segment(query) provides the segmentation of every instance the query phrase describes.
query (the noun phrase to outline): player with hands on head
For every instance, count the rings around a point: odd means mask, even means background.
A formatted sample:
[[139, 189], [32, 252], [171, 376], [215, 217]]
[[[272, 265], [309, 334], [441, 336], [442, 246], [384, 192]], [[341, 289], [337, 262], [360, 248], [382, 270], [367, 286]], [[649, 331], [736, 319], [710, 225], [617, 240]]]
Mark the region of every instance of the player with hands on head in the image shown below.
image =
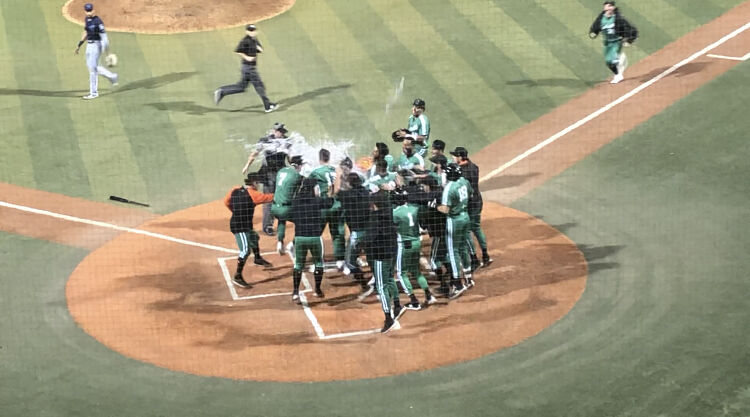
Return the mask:
[[83, 43], [87, 43], [85, 54], [86, 62], [89, 72], [89, 77], [90, 85], [89, 94], [81, 97], [87, 101], [98, 97], [98, 76], [101, 75], [109, 80], [113, 86], [117, 86], [119, 78], [118, 74], [114, 73], [99, 65], [99, 61], [102, 54], [108, 52], [110, 46], [109, 39], [101, 19], [95, 14], [93, 4], [87, 2], [84, 6], [86, 16], [84, 23], [85, 29], [79, 42], [74, 52], [77, 55]]

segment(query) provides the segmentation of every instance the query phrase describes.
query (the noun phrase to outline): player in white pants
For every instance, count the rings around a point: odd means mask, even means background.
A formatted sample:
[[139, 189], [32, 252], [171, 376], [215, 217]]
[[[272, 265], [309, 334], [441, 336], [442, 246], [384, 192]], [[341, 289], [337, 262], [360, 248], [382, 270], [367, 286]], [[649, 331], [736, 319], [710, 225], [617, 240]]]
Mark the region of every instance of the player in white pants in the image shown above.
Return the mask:
[[94, 9], [92, 3], [86, 3], [84, 9], [86, 13], [85, 24], [85, 30], [82, 37], [74, 53], [78, 55], [81, 45], [87, 41], [86, 54], [86, 61], [90, 77], [90, 89], [89, 94], [83, 97], [83, 99], [93, 99], [98, 97], [98, 76], [101, 75], [108, 79], [114, 85], [118, 85], [118, 74], [114, 73], [99, 65], [99, 59], [101, 55], [109, 49], [109, 41], [102, 20], [94, 14]]

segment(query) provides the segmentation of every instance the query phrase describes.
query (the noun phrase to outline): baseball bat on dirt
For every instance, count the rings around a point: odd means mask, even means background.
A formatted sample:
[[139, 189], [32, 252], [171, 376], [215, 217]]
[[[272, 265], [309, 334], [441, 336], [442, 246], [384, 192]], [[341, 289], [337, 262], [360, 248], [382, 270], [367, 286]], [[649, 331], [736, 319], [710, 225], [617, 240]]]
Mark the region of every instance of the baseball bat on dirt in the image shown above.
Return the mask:
[[149, 204], [142, 203], [126, 199], [121, 197], [110, 195], [109, 198], [110, 200], [131, 204], [142, 206], [149, 207]]

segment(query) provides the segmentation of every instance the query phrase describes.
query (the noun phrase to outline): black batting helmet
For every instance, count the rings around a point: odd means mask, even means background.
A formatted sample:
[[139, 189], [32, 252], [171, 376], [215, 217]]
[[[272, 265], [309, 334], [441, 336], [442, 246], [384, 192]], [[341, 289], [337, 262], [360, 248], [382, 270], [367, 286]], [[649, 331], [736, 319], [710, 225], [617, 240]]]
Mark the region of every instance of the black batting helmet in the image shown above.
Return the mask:
[[397, 188], [391, 192], [391, 201], [393, 205], [399, 206], [404, 204], [407, 202], [407, 198], [408, 194], [405, 190], [401, 188]]
[[425, 107], [425, 101], [423, 100], [424, 99], [418, 98], [414, 100], [413, 105], [415, 107], [424, 109]]
[[462, 175], [460, 167], [457, 164], [453, 163], [449, 163], [445, 169], [446, 176], [449, 181], [455, 181], [459, 179]]

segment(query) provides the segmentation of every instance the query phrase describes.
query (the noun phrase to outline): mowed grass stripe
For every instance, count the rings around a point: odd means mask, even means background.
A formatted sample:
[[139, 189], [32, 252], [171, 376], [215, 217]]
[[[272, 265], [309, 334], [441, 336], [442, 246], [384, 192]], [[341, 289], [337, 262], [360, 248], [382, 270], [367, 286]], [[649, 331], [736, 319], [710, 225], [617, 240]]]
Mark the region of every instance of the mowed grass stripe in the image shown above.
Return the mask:
[[295, 10], [298, 16], [314, 13], [315, 19], [298, 19], [300, 29], [305, 31], [315, 44], [325, 60], [330, 63], [336, 77], [346, 84], [352, 85], [347, 89], [366, 112], [364, 115], [377, 130], [377, 138], [387, 138], [396, 128], [405, 126], [411, 104], [410, 99], [402, 97], [402, 101], [395, 103], [386, 116], [385, 104], [393, 92], [395, 84], [401, 79], [397, 76], [390, 78], [380, 71], [359, 42], [355, 40], [352, 34], [326, 2], [314, 3], [314, 11], [307, 11], [305, 7]]
[[55, 51], [52, 45], [39, 4], [35, 1], [8, 0], [3, 2], [3, 18], [17, 86], [21, 90], [19, 99], [36, 186], [41, 189], [79, 197], [89, 197], [91, 193], [88, 176], [81, 158], [79, 145], [69, 109], [65, 105], [66, 100], [80, 100], [78, 92], [62, 90]]
[[170, 83], [178, 82], [189, 76], [189, 70], [171, 74], [154, 74], [149, 67], [138, 42], [137, 35], [130, 33], [119, 33], [112, 43], [120, 57], [119, 73], [121, 86], [111, 94], [104, 95], [98, 100], [113, 100], [116, 104], [125, 133], [131, 144], [132, 151], [139, 167], [139, 171], [146, 185], [149, 201], [158, 212], [166, 212], [196, 204], [199, 200], [194, 191], [197, 187], [192, 169], [172, 122], [164, 112], [156, 111], [148, 103], [161, 102], [160, 88]]
[[[196, 189], [196, 197], [201, 201], [215, 197], [226, 190], [216, 184], [221, 184], [222, 169], [242, 166], [242, 156], [228, 148], [227, 135], [218, 112], [221, 111], [214, 106], [212, 92], [198, 76], [194, 75], [177, 82], [166, 84], [159, 89], [159, 100], [145, 104], [151, 110], [169, 119], [174, 129], [181, 147], [184, 151], [191, 171], [195, 173]], [[196, 72], [179, 35], [137, 35], [136, 39], [147, 64], [155, 74], [172, 74], [182, 72]], [[209, 170], [205, 167], [216, 167]], [[236, 168], [238, 176], [240, 169]]]
[[502, 96], [522, 121], [528, 122], [542, 115], [555, 106], [553, 101], [542, 89], [530, 90], [522, 86], [508, 84], [509, 81], [529, 78], [528, 74], [502, 50], [484, 36], [479, 29], [462, 15], [456, 9], [448, 0], [410, 0], [410, 4], [433, 25], [444, 41], [450, 44], [458, 54], [463, 57], [498, 95]]
[[545, 46], [534, 39], [530, 32], [533, 28], [524, 27], [520, 25], [502, 9], [487, 1], [486, 6], [479, 8], [472, 5], [467, 7], [463, 0], [452, 0], [457, 10], [481, 31], [483, 35], [506, 53], [511, 59], [522, 67], [529, 76], [530, 80], [512, 80], [507, 83], [540, 88], [558, 105], [589, 86], [590, 82], [584, 81], [549, 51]]
[[[722, 14], [724, 10], [720, 7], [710, 1], [704, 0], [678, 0], [673, 2], [674, 6], [679, 8], [684, 13], [692, 18], [697, 22], [706, 23]], [[742, 0], [738, 0], [733, 2], [739, 4]]]
[[[325, 87], [341, 85], [342, 81], [337, 78], [330, 64], [322, 55], [318, 47], [303, 30], [289, 30], [290, 27], [297, 28], [301, 25], [293, 9], [278, 17], [278, 25], [268, 25], [265, 30], [269, 39], [274, 39], [274, 46], [279, 51], [294, 51], [294, 53], [278, 53], [284, 66], [298, 69], [292, 73], [300, 93], [312, 92]], [[373, 123], [365, 116], [366, 112], [347, 89], [342, 90], [311, 101], [311, 107], [326, 129], [327, 133], [332, 140], [352, 139], [359, 144], [370, 143], [379, 138]]]
[[[91, 197], [96, 200], [107, 200], [109, 195], [120, 195], [140, 202], [147, 197], [145, 185], [139, 173], [139, 169], [124, 131], [116, 105], [112, 100], [94, 100], [70, 99], [67, 103], [78, 139], [81, 157], [89, 177], [91, 188]], [[55, 35], [51, 39], [57, 58], [63, 88], [67, 90], [87, 89], [89, 84], [89, 76], [85, 61], [85, 44], [81, 47], [82, 51], [78, 56], [72, 55], [72, 49], [81, 35], [83, 28], [73, 24], [63, 18], [58, 9], [47, 6], [42, 10], [48, 30]], [[111, 84], [105, 77], [99, 77], [99, 94], [104, 94], [112, 90]], [[113, 42], [117, 42], [119, 34], [109, 34]]]
[[[638, 46], [648, 54], [654, 53], [674, 40], [666, 31], [628, 5], [618, 4], [619, 11], [628, 21], [639, 30]], [[592, 12], [592, 21], [602, 10], [602, 2], [590, 2], [583, 0], [578, 0]]]
[[[293, 73], [300, 70], [299, 66], [286, 66], [281, 56], [287, 54], [293, 55], [296, 51], [292, 50], [279, 49], [273, 37], [268, 36], [264, 29], [275, 23], [272, 19], [259, 25], [259, 38], [264, 48], [258, 59], [258, 69], [270, 99], [279, 103], [281, 107], [275, 112], [264, 116], [262, 103], [251, 84], [245, 94], [227, 97], [219, 106], [223, 109], [241, 108], [237, 111], [221, 113], [231, 135], [240, 132], [247, 135], [249, 143], [254, 143], [269, 130], [274, 122], [284, 122], [291, 131], [298, 131], [306, 137], [321, 137], [326, 135], [327, 130], [312, 108], [312, 101], [317, 100], [325, 100], [328, 94], [335, 94], [338, 90], [337, 86], [328, 86], [310, 91], [300, 91]], [[218, 31], [219, 43], [219, 54], [213, 58], [218, 64], [221, 76], [211, 85], [212, 91], [220, 86], [236, 83], [239, 79], [241, 62], [239, 56], [234, 53], [235, 48], [245, 34], [243, 28]], [[239, 101], [242, 105], [234, 105]]]
[[[419, 58], [409, 51], [389, 28], [385, 20], [390, 16], [381, 16], [369, 3], [359, 3], [359, 8], [352, 8], [348, 2], [340, 1], [332, 1], [328, 3], [336, 13], [340, 20], [345, 23], [355, 38], [369, 54], [371, 60], [377, 64], [377, 69], [394, 78], [404, 75], [409, 82], [407, 93], [423, 98], [427, 104], [427, 112], [431, 121], [431, 139], [443, 139], [448, 143], [454, 143], [454, 138], [466, 139], [468, 149], [482, 146], [485, 142], [473, 141], [473, 132], [480, 132], [481, 130], [467, 112], [476, 110], [472, 108], [466, 109], [456, 104], [431, 73], [422, 66]], [[362, 29], [371, 27], [371, 31]], [[377, 36], [372, 35], [372, 31], [376, 32]], [[467, 139], [470, 134], [472, 138]]]
[[640, 13], [649, 17], [652, 22], [661, 28], [674, 39], [679, 38], [699, 25], [694, 19], [682, 12], [680, 8], [676, 7], [672, 4], [663, 0], [628, 0], [627, 4], [629, 8], [636, 10]]
[[[512, 129], [521, 125], [522, 121], [510, 107], [503, 97], [498, 95], [463, 58], [448, 44], [442, 39], [429, 22], [425, 20], [408, 2], [391, 3], [375, 1], [369, 4], [380, 14], [389, 17], [385, 21], [398, 39], [419, 61], [421, 66], [432, 74], [455, 104], [463, 108], [473, 108], [472, 117], [483, 120], [478, 133], [486, 140], [491, 140], [500, 136], [499, 129]], [[399, 120], [403, 125], [408, 117], [409, 105], [405, 97]], [[428, 103], [428, 113], [432, 114], [430, 109], [437, 108], [441, 103]]]
[[530, 35], [541, 45], [548, 49], [554, 56], [574, 73], [580, 80], [594, 80], [600, 72], [595, 67], [589, 64], [590, 55], [587, 50], [588, 37], [578, 36], [581, 32], [587, 33], [588, 26], [581, 28], [579, 32], [570, 32], [565, 25], [561, 23], [557, 16], [551, 14], [533, 2], [519, 2], [511, 0], [494, 0], [494, 4], [503, 10], [521, 26], [528, 29]]
[[[31, 154], [22, 118], [22, 110], [20, 98], [15, 91], [17, 84], [14, 74], [13, 57], [10, 53], [0, 54], [0, 106], [0, 136], [3, 142], [3, 149], [0, 153], [0, 167], [4, 167], [0, 172], [0, 181], [25, 186], [31, 188], [36, 188]], [[2, 28], [0, 32], [0, 50], [8, 51], [9, 47], [7, 41], [3, 13], [3, 7], [0, 3], [0, 24]]]

